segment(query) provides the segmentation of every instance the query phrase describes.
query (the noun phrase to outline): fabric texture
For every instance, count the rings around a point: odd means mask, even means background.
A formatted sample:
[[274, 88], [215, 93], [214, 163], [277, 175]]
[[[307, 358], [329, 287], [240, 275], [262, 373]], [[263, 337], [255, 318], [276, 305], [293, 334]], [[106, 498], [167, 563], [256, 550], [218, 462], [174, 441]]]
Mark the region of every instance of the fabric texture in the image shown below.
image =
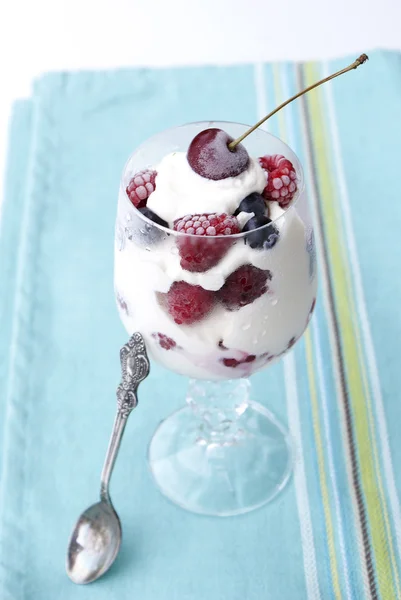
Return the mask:
[[345, 59], [325, 63], [257, 65], [50, 74], [37, 81], [31, 100], [16, 104], [10, 134], [8, 173], [0, 236], [0, 417], [1, 421], [0, 598], [6, 600], [128, 599], [155, 600], [274, 600], [401, 599], [400, 568], [401, 419], [399, 354], [401, 331], [399, 270], [401, 207], [396, 179], [401, 156], [401, 59], [397, 53], [374, 52], [369, 63], [293, 103], [268, 123], [269, 130], [291, 144], [303, 163], [315, 227], [320, 278], [317, 309], [304, 338], [282, 362], [253, 377], [253, 398], [271, 408], [289, 426], [298, 450], [292, 483], [272, 504], [245, 516], [218, 520], [189, 514], [163, 499], [151, 481], [146, 462], [147, 445], [158, 423], [184, 403], [186, 380], [155, 365], [140, 390], [140, 403], [129, 421], [112, 484], [112, 497], [122, 520], [124, 536], [120, 557], [107, 575], [92, 586], [77, 587], [68, 580], [64, 568], [67, 540], [79, 513], [96, 499], [101, 467], [115, 412], [115, 391], [119, 378], [119, 347], [127, 341], [113, 298], [113, 235], [119, 179], [127, 157], [139, 143], [160, 130], [189, 121], [214, 119], [253, 123], [299, 89], [353, 61]]

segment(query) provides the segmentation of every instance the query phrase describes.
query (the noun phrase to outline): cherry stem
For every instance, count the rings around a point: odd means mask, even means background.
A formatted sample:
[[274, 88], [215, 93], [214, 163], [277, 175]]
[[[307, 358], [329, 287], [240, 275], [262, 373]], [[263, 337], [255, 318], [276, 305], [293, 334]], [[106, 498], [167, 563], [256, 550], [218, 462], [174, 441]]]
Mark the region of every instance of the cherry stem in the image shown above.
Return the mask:
[[299, 92], [284, 102], [250, 128], [243, 134], [239, 137], [228, 144], [228, 147], [231, 151], [249, 135], [275, 114], [294, 100], [315, 88], [347, 72], [357, 68], [368, 60], [367, 54], [363, 54], [347, 67], [319, 81]]

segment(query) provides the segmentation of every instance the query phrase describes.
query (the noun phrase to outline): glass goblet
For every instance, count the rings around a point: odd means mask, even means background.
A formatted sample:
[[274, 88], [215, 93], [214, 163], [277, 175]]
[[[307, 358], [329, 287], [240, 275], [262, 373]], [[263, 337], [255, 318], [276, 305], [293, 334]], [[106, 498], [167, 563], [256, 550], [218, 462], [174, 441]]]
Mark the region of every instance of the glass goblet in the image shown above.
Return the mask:
[[[259, 229], [268, 241], [261, 247], [255, 241], [255, 230], [230, 236], [200, 237], [174, 231], [150, 220], [135, 208], [125, 192], [132, 175], [144, 169], [153, 168], [170, 152], [186, 152], [193, 138], [204, 129], [216, 126], [236, 138], [248, 128], [244, 125], [225, 122], [199, 122], [170, 129], [152, 137], [138, 148], [129, 159], [122, 176], [119, 195], [115, 245], [115, 291], [119, 314], [128, 333], [140, 331], [145, 340], [151, 359], [190, 379], [185, 406], [164, 420], [155, 432], [149, 447], [149, 462], [152, 474], [162, 493], [181, 507], [197, 513], [224, 516], [244, 513], [259, 507], [273, 499], [289, 479], [292, 467], [292, 451], [288, 432], [265, 406], [254, 402], [249, 377], [277, 361], [290, 350], [306, 329], [314, 307], [316, 294], [315, 251], [301, 165], [295, 154], [283, 141], [260, 129], [252, 133], [244, 142], [250, 156], [283, 155], [291, 161], [297, 174], [297, 191], [291, 205], [284, 211], [274, 206], [270, 215], [272, 222]], [[188, 249], [206, 261], [200, 271], [186, 269], [185, 258]]]

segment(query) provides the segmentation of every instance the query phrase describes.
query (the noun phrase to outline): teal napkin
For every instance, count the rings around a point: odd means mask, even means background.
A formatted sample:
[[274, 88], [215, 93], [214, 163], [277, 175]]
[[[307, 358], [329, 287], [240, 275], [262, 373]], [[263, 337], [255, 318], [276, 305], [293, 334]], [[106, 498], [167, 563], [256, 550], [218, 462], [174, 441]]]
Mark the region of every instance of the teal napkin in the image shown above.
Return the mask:
[[[11, 347], [13, 324], [13, 305], [15, 301], [16, 293], [17, 267], [16, 254], [22, 241], [22, 219], [24, 202], [25, 180], [27, 172], [32, 123], [32, 102], [27, 100], [15, 103], [10, 121], [8, 157], [6, 169], [7, 175], [0, 224], [0, 283], [1, 287], [0, 314], [1, 333], [0, 340], [0, 377], [2, 398], [0, 402], [0, 450], [2, 446], [6, 404], [6, 389], [5, 385], [8, 375], [11, 356], [17, 349]], [[1, 477], [1, 462], [0, 464], [0, 479]]]
[[401, 212], [397, 176], [401, 155], [401, 64], [399, 54], [375, 52], [366, 65], [292, 106], [269, 124], [270, 130], [287, 140], [303, 160], [316, 228], [321, 287], [316, 313], [304, 338], [284, 361], [253, 378], [253, 398], [267, 405], [290, 427], [298, 449], [294, 480], [272, 505], [242, 517], [219, 519], [194, 516], [165, 501], [154, 486], [146, 465], [146, 447], [159, 421], [183, 404], [187, 381], [155, 365], [140, 391], [140, 403], [129, 421], [111, 490], [125, 530], [122, 550], [113, 569], [100, 581], [87, 587], [75, 587], [63, 572], [67, 540], [78, 513], [96, 498], [100, 471], [115, 410], [115, 389], [119, 379], [118, 350], [127, 337], [118, 319], [113, 299], [113, 237], [118, 185], [124, 161], [139, 143], [164, 128], [193, 120], [221, 119], [252, 123], [300, 87], [350, 62], [263, 65], [51, 74], [36, 82], [32, 99], [16, 106], [10, 133], [8, 172], [0, 240], [1, 389], [2, 451], [0, 517], [0, 600], [128, 599], [163, 600], [363, 599], [400, 597], [400, 470], [395, 468], [401, 461], [399, 386], [400, 288], [398, 265]]

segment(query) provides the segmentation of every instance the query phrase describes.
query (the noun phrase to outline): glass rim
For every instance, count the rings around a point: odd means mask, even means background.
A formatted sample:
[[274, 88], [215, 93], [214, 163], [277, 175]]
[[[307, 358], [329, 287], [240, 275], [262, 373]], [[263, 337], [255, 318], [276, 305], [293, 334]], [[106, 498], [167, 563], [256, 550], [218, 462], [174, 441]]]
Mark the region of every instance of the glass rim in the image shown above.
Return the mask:
[[[128, 168], [133, 156], [141, 149], [141, 147], [162, 135], [186, 127], [193, 125], [203, 125], [211, 127], [216, 124], [239, 125], [248, 128], [252, 126], [242, 123], [222, 120], [214, 121], [198, 121], [190, 122], [168, 128], [157, 133], [148, 138], [143, 142], [134, 150], [125, 163], [120, 181], [120, 196], [122, 195], [129, 208], [135, 212], [145, 225], [150, 225], [166, 234], [178, 237], [185, 236], [186, 238], [207, 239], [211, 240], [226, 239], [236, 240], [245, 238], [256, 231], [261, 231], [275, 224], [285, 217], [285, 215], [294, 209], [297, 203], [299, 198], [305, 190], [305, 181], [303, 169], [297, 154], [291, 149], [287, 143], [277, 136], [259, 127], [258, 131], [263, 132], [265, 135], [278, 141], [286, 147], [295, 157], [296, 164], [294, 165], [297, 176], [298, 187], [293, 199], [289, 207], [283, 210], [283, 213], [268, 223], [256, 229], [236, 234], [209, 236], [201, 236], [171, 229], [156, 223], [141, 213], [132, 203], [129, 199], [123, 184]], [[188, 215], [183, 215], [183, 218]]]

